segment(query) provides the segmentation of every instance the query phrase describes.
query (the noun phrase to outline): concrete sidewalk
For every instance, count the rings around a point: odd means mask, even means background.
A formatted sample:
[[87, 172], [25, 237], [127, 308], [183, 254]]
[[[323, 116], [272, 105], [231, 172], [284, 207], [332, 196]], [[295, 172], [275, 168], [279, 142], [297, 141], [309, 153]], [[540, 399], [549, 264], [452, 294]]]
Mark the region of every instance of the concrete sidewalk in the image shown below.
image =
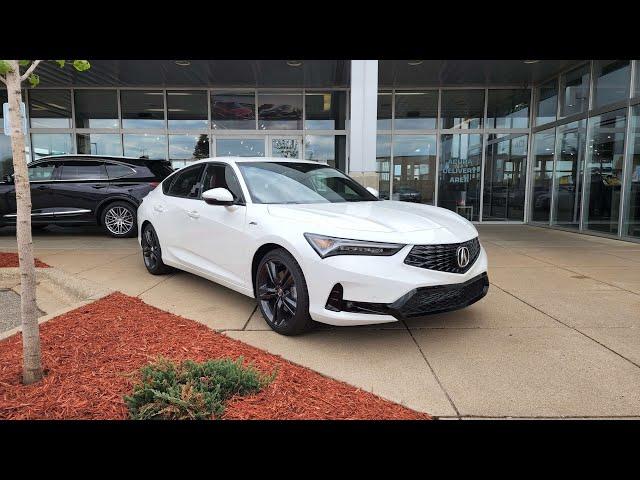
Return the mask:
[[[138, 297], [151, 305], [194, 319], [238, 339], [410, 407], [445, 418], [490, 417], [640, 417], [640, 244], [527, 226], [505, 225], [480, 225], [480, 238], [489, 255], [491, 288], [486, 298], [464, 310], [408, 321], [370, 327], [333, 328], [324, 326], [302, 337], [287, 338], [271, 332], [259, 313], [253, 300], [191, 274], [177, 273], [158, 278], [145, 272], [136, 239], [117, 240], [105, 237], [98, 229], [63, 229], [55, 227], [33, 234], [37, 257], [49, 264], [88, 281]], [[14, 230], [0, 229], [0, 251], [16, 250]]]

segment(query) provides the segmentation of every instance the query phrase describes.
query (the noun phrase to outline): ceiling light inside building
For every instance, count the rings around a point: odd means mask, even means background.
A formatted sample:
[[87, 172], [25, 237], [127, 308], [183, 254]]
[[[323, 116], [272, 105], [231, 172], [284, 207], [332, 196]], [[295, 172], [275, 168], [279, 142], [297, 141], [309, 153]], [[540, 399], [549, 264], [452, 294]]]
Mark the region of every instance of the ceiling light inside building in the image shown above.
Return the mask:
[[190, 65], [190, 61], [188, 60], [176, 60], [175, 63], [176, 65], [181, 66], [188, 66]]
[[524, 60], [524, 63], [527, 64], [535, 64], [540, 62], [540, 60]]
[[423, 60], [410, 60], [406, 63], [408, 63], [408, 65], [415, 66], [419, 65], [423, 63]]
[[300, 60], [287, 60], [287, 65], [293, 67], [299, 67], [301, 66], [303, 62]]

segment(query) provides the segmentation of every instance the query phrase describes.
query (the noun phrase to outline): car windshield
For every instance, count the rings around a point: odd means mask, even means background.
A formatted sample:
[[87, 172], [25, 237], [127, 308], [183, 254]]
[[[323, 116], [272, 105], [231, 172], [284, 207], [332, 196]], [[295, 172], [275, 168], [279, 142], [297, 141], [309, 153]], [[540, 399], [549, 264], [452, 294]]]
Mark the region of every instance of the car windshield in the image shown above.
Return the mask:
[[238, 165], [246, 183], [253, 202], [263, 204], [289, 204], [332, 203], [366, 201], [378, 201], [377, 197], [338, 170], [322, 164], [287, 162], [242, 162]]

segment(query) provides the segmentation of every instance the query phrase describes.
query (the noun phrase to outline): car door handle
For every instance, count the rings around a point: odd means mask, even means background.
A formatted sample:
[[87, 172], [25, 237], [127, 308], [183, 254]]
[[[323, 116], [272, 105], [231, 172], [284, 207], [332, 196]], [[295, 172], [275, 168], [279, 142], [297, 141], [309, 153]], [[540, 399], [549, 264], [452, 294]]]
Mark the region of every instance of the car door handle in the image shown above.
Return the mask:
[[187, 215], [192, 218], [196, 219], [200, 217], [200, 215], [197, 211], [193, 210], [195, 211], [191, 211], [187, 212]]
[[45, 190], [49, 188], [50, 187], [43, 185], [41, 185], [36, 187], [37, 190]]

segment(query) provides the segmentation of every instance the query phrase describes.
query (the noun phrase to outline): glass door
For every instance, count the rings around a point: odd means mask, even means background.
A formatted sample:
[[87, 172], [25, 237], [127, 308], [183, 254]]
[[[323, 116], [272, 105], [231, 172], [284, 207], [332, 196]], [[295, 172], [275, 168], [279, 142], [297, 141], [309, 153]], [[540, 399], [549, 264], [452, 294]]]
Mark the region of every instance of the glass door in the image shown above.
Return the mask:
[[281, 136], [269, 135], [267, 141], [269, 152], [269, 156], [277, 158], [287, 158], [302, 159], [302, 136]]
[[215, 156], [220, 157], [224, 156], [245, 157], [264, 157], [266, 152], [265, 145], [265, 140], [264, 136], [249, 136], [245, 135], [239, 136], [224, 136], [220, 135], [215, 137]]

